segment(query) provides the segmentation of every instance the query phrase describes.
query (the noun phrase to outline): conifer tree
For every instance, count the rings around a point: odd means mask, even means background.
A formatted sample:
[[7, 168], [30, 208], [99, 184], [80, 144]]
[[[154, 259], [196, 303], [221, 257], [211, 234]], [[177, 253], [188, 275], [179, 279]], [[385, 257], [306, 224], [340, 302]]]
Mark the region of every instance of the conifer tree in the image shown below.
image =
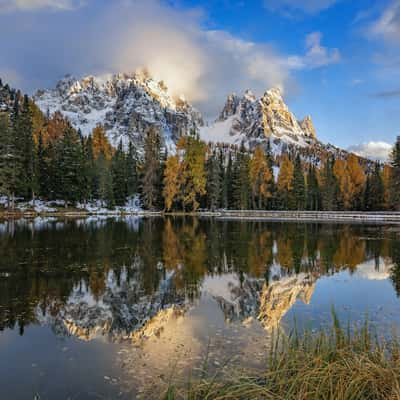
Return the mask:
[[44, 145], [43, 140], [43, 136], [41, 132], [39, 132], [38, 135], [37, 158], [38, 177], [39, 183], [39, 196], [43, 198], [48, 198], [50, 191], [50, 180], [51, 178], [48, 173], [48, 165], [46, 161], [46, 154]]
[[117, 149], [114, 154], [112, 160], [111, 165], [111, 169], [113, 185], [113, 195], [116, 206], [124, 206], [126, 202], [128, 194], [128, 189], [127, 185], [128, 181], [127, 176], [127, 165], [124, 151], [123, 150], [122, 142], [120, 142]]
[[284, 154], [281, 162], [279, 174], [278, 178], [277, 187], [279, 199], [279, 203], [281, 208], [286, 210], [290, 210], [294, 207], [293, 200], [293, 191], [294, 171], [294, 167], [292, 162], [289, 158], [287, 154]]
[[181, 173], [182, 173], [180, 160], [179, 159], [179, 155], [175, 155], [167, 157], [164, 173], [164, 187], [163, 191], [164, 201], [166, 211], [171, 211], [175, 203], [178, 201], [181, 190]]
[[380, 164], [376, 162], [373, 172], [367, 176], [365, 187], [364, 200], [364, 209], [368, 211], [379, 211], [383, 209], [384, 205], [384, 189]]
[[107, 206], [109, 208], [113, 208], [115, 204], [114, 197], [112, 175], [111, 173], [110, 162], [106, 157], [102, 151], [101, 151], [95, 161], [96, 179], [97, 183], [96, 198], [101, 200], [102, 204]]
[[128, 198], [138, 193], [138, 160], [137, 153], [132, 143], [133, 142], [129, 142], [129, 146], [128, 151], [126, 158], [127, 180], [127, 192]]
[[206, 173], [205, 169], [206, 147], [205, 143], [201, 141], [197, 133], [192, 131], [189, 135], [181, 139], [181, 143], [179, 143], [178, 148], [184, 149], [183, 172], [183, 205], [185, 210], [187, 207], [191, 210], [196, 211], [200, 204], [200, 198], [206, 194]]
[[306, 200], [306, 209], [310, 211], [317, 211], [321, 209], [321, 205], [320, 192], [317, 175], [316, 169], [314, 165], [310, 164], [308, 171], [307, 179]]
[[400, 136], [398, 136], [391, 155], [391, 164], [392, 168], [390, 176], [390, 190], [389, 188], [390, 196], [390, 202], [392, 209], [396, 210], [400, 210]]
[[320, 178], [320, 190], [323, 210], [334, 211], [338, 209], [339, 199], [339, 189], [337, 180], [334, 173], [334, 167], [335, 161], [333, 157], [329, 157], [326, 161], [321, 171]]
[[215, 150], [209, 155], [206, 163], [207, 185], [206, 183], [207, 201], [207, 208], [213, 211], [220, 207], [221, 191], [221, 176], [220, 163]]
[[250, 161], [249, 155], [244, 146], [244, 144], [242, 141], [239, 151], [236, 155], [235, 161], [233, 167], [232, 188], [232, 192], [233, 208], [243, 210], [249, 209], [250, 197], [249, 165]]
[[74, 203], [82, 199], [82, 152], [80, 139], [76, 131], [70, 126], [65, 129], [63, 137], [56, 145], [56, 177], [58, 186], [56, 194], [67, 203], [69, 201]]
[[18, 174], [15, 170], [15, 146], [13, 140], [11, 125], [8, 115], [4, 113], [0, 113], [0, 194], [7, 195], [9, 202], [14, 195], [18, 184]]
[[250, 183], [252, 191], [253, 208], [261, 209], [266, 205], [266, 200], [272, 197], [272, 190], [273, 174], [270, 167], [269, 162], [261, 146], [257, 146], [254, 152], [254, 154], [250, 161], [249, 172]]
[[294, 165], [293, 182], [293, 188], [294, 206], [296, 210], [305, 210], [306, 196], [305, 181], [304, 174], [301, 162], [300, 154], [297, 154]]
[[233, 177], [233, 168], [232, 155], [230, 150], [228, 154], [228, 159], [225, 172], [224, 174], [223, 185], [221, 193], [222, 197], [222, 207], [226, 209], [233, 208], [233, 203], [232, 205], [233, 197], [232, 183]]
[[160, 196], [158, 183], [160, 178], [161, 169], [160, 156], [161, 149], [159, 132], [153, 127], [147, 131], [144, 147], [144, 160], [142, 168], [141, 187], [141, 192], [143, 205], [148, 209], [154, 209], [159, 201]]

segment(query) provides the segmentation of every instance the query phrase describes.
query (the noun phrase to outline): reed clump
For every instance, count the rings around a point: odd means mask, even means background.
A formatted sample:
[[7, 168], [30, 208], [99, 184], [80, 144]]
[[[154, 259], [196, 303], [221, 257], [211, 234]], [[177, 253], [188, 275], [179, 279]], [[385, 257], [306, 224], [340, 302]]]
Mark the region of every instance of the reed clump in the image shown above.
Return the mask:
[[342, 328], [334, 311], [332, 327], [320, 331], [316, 334], [307, 331], [300, 334], [295, 330], [289, 337], [278, 333], [272, 341], [265, 371], [250, 375], [219, 371], [212, 376], [207, 376], [197, 381], [190, 382], [182, 387], [170, 385], [163, 396], [163, 400], [230, 400], [261, 399], [310, 400], [314, 399], [331, 400], [356, 400], [360, 399], [381, 400], [389, 400], [400, 399], [400, 348], [397, 336], [391, 334], [391, 339], [383, 339], [374, 334], [367, 322], [359, 329]]

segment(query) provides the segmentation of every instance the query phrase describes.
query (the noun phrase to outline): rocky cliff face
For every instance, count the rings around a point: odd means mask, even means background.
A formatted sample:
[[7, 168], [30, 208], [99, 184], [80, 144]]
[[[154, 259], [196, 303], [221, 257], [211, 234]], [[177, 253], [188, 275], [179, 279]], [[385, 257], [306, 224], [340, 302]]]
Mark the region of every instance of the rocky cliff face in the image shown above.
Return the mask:
[[70, 119], [74, 127], [81, 129], [83, 134], [88, 135], [98, 123], [104, 125], [110, 139], [115, 145], [121, 140], [125, 142], [131, 141], [139, 146], [143, 143], [145, 132], [150, 126], [154, 126], [160, 130], [167, 148], [173, 147], [178, 139], [193, 129], [197, 129], [203, 125], [203, 120], [199, 112], [192, 107], [184, 98], [174, 98], [168, 94], [168, 90], [163, 82], [156, 82], [144, 73], [137, 73], [133, 74], [121, 74], [98, 77], [89, 76], [80, 80], [67, 76], [59, 82], [54, 90], [39, 90], [34, 97], [37, 104], [43, 112], [52, 114], [57, 110]]
[[202, 135], [205, 140], [211, 141], [215, 138], [222, 142], [237, 143], [244, 141], [251, 145], [267, 139], [278, 142], [280, 141], [304, 147], [314, 143], [316, 140], [316, 133], [310, 116], [301, 121], [297, 120], [283, 100], [282, 95], [279, 89], [275, 88], [265, 92], [265, 94], [258, 100], [249, 90], [241, 97], [233, 94], [228, 96], [226, 103], [216, 122], [210, 126], [202, 129]]
[[118, 285], [116, 277], [111, 271], [106, 282], [105, 292], [97, 300], [83, 284], [77, 286], [65, 304], [50, 304], [45, 311], [39, 306], [36, 314], [38, 322], [43, 325], [49, 325], [58, 336], [73, 336], [85, 341], [89, 341], [99, 336], [103, 336], [114, 342], [125, 340], [130, 340], [134, 341], [157, 334], [162, 327], [169, 319], [184, 314], [187, 305], [185, 296], [177, 293], [172, 274], [168, 275], [160, 284], [156, 291], [151, 295], [147, 295], [141, 284], [142, 280], [138, 271], [137, 279], [128, 280], [127, 273], [123, 272]]

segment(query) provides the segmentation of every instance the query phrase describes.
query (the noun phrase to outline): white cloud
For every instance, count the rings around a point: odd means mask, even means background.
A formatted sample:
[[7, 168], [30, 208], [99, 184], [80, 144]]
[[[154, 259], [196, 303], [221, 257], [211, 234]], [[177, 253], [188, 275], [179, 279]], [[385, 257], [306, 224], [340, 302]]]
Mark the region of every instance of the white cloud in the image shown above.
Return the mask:
[[399, 44], [400, 38], [400, 0], [393, 0], [385, 10], [382, 13], [376, 21], [371, 24], [369, 29], [369, 33], [375, 36], [380, 37], [387, 41]]
[[155, 79], [164, 80], [171, 92], [175, 95], [184, 94], [186, 98], [195, 103], [206, 115], [215, 114], [224, 102], [227, 94], [233, 91], [240, 92], [250, 88], [258, 95], [273, 86], [277, 86], [284, 90], [291, 86], [291, 80], [287, 57], [280, 54], [270, 44], [259, 44], [236, 37], [225, 31], [212, 31], [204, 29], [202, 25], [202, 15], [195, 11], [178, 9], [156, 0], [120, 2], [121, 7], [110, 7], [102, 18], [95, 22], [89, 43], [83, 44], [88, 47], [88, 51], [83, 51], [91, 61], [96, 60], [102, 67], [100, 72], [113, 72], [130, 71], [144, 66]]
[[321, 45], [322, 37], [322, 32], [313, 32], [308, 35], [307, 36], [305, 41], [306, 53], [304, 56], [299, 56], [297, 55], [289, 57], [288, 62], [289, 62], [289, 66], [295, 69], [299, 69], [310, 68], [310, 69], [317, 68], [340, 62], [341, 58], [340, 51], [336, 48], [328, 48]]
[[279, 11], [285, 13], [283, 14], [292, 15], [294, 11], [301, 12], [309, 14], [315, 14], [329, 8], [339, 1], [337, 0], [264, 0], [264, 4], [266, 8], [275, 11]]
[[392, 149], [392, 145], [388, 143], [381, 141], [374, 142], [373, 140], [369, 142], [351, 146], [347, 150], [360, 156], [368, 158], [375, 160], [384, 161], [388, 161], [390, 153]]
[[[45, 86], [54, 85], [55, 80], [70, 72], [78, 77], [93, 74], [100, 74], [133, 71], [144, 66], [156, 79], [164, 80], [172, 93], [176, 95], [184, 94], [188, 100], [192, 102], [208, 117], [215, 116], [224, 103], [227, 94], [233, 91], [240, 93], [250, 88], [257, 96], [273, 86], [280, 87], [286, 94], [290, 94], [296, 86], [293, 77], [294, 70], [315, 68], [336, 62], [340, 57], [338, 50], [321, 46], [321, 33], [310, 34], [307, 38], [306, 54], [290, 56], [281, 53], [269, 43], [258, 43], [240, 38], [225, 31], [206, 30], [203, 25], [204, 15], [198, 10], [179, 8], [161, 0], [113, 0], [98, 7], [90, 20], [79, 14], [59, 13], [50, 19], [45, 15], [15, 14], [12, 22], [5, 19], [4, 24], [0, 24], [0, 36], [13, 38], [12, 47], [6, 42], [0, 42], [0, 51], [9, 56], [9, 63], [24, 79], [31, 91]], [[52, 4], [66, 7], [72, 5], [71, 1], [40, 0], [36, 5]], [[29, 66], [23, 61], [27, 56], [30, 61]], [[25, 27], [22, 36], [19, 26]], [[88, 6], [93, 6], [94, 2], [88, 2]]]
[[85, 3], [81, 0], [0, 0], [0, 13], [18, 11], [28, 11], [40, 9], [66, 10], [71, 10], [77, 8]]

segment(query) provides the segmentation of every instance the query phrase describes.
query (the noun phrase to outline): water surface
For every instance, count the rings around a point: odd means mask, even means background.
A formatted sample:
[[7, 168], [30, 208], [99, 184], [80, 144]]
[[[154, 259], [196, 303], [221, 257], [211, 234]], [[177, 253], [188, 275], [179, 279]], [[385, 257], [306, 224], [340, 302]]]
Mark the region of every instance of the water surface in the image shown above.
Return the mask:
[[38, 218], [34, 220], [0, 221], [0, 386], [3, 399], [32, 399], [36, 395], [43, 399], [120, 399], [147, 398], [173, 380], [181, 381], [200, 374], [206, 356], [209, 370], [219, 369], [226, 363], [247, 368], [261, 368], [265, 362], [270, 333], [278, 328], [288, 332], [296, 325], [314, 330], [329, 324], [333, 306], [343, 323], [362, 324], [366, 315], [383, 336], [400, 326], [400, 228], [393, 226], [296, 223], [276, 223], [184, 218], [169, 219], [151, 218], [100, 219], [96, 218], [68, 220]]

